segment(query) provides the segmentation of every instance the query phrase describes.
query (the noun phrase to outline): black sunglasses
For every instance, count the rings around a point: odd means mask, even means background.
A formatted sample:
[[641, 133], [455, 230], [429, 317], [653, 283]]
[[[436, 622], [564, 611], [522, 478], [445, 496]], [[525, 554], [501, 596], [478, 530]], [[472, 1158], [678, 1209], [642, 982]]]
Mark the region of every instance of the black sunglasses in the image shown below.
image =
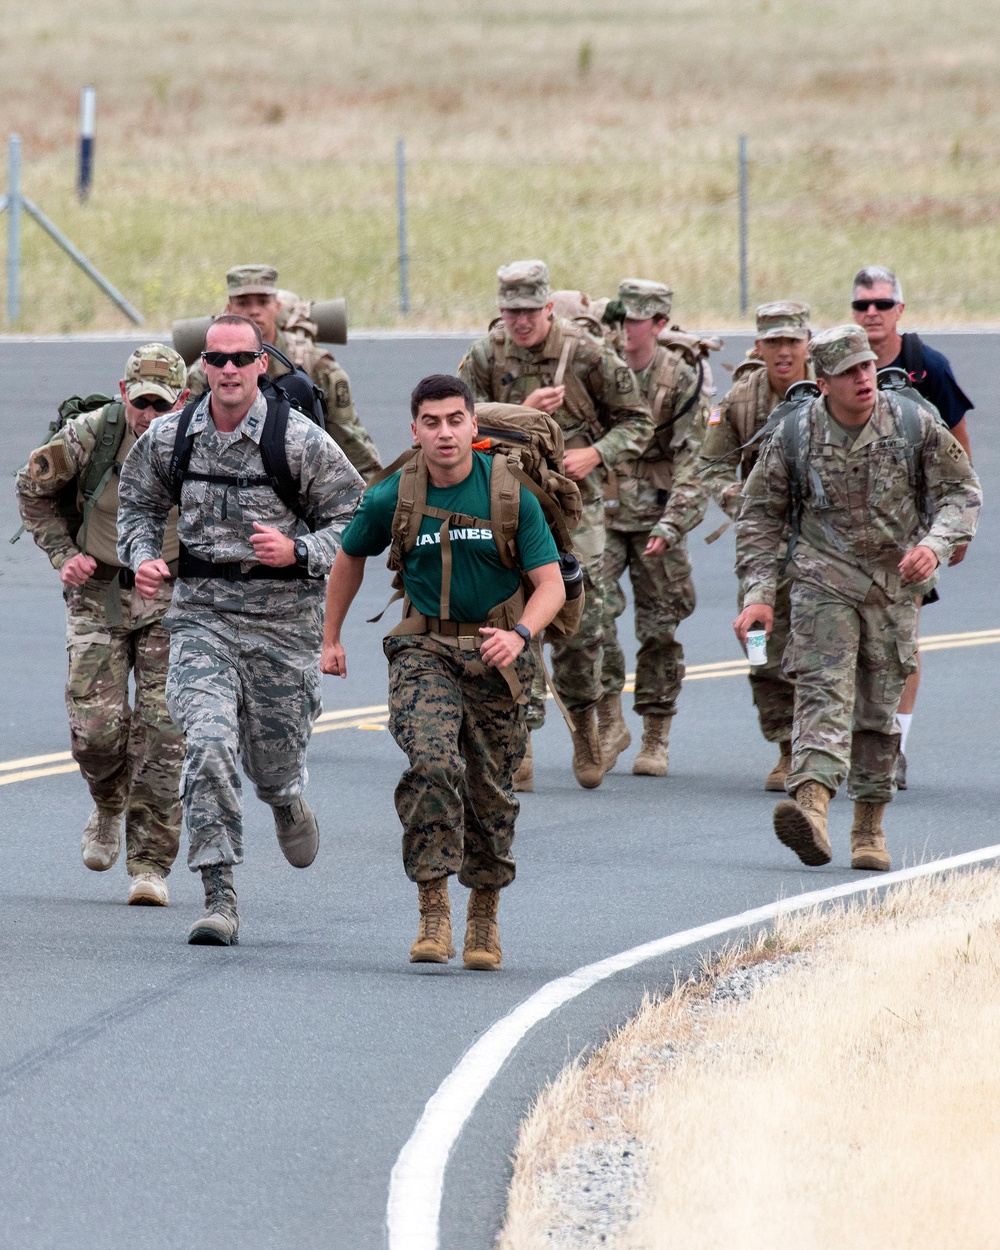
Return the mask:
[[160, 397], [155, 397], [148, 395], [142, 395], [134, 399], [129, 401], [130, 405], [139, 410], [145, 410], [152, 407], [156, 412], [161, 414], [165, 413], [174, 407], [175, 401]]
[[230, 362], [237, 368], [242, 368], [246, 367], [263, 356], [265, 352], [261, 349], [256, 351], [245, 350], [233, 352], [203, 351], [200, 355], [206, 364], [215, 368], [222, 368]]
[[884, 298], [882, 299], [860, 299], [852, 301], [851, 308], [857, 312], [866, 312], [872, 305], [879, 311], [888, 311], [897, 306], [898, 301], [892, 299]]

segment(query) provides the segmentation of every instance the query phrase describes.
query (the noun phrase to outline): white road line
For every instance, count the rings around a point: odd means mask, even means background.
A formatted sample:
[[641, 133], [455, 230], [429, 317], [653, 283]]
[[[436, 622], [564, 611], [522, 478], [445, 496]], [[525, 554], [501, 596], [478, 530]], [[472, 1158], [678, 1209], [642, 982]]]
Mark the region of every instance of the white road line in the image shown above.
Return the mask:
[[480, 1099], [514, 1049], [532, 1027], [597, 984], [623, 971], [676, 950], [841, 898], [1000, 857], [1000, 844], [987, 848], [821, 890], [805, 893], [637, 946], [547, 983], [494, 1025], [474, 1043], [428, 1101], [414, 1131], [400, 1153], [391, 1174], [387, 1213], [389, 1250], [438, 1250], [440, 1213], [446, 1167], [452, 1147]]

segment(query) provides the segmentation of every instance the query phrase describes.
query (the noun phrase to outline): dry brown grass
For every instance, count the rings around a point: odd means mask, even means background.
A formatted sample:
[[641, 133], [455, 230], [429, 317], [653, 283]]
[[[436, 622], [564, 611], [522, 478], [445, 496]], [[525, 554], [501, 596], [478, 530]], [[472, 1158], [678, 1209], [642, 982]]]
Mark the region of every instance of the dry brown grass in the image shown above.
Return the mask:
[[[502, 1250], [581, 1244], [566, 1235], [574, 1219], [553, 1182], [561, 1166], [598, 1137], [638, 1143], [645, 1166], [640, 1216], [613, 1244], [623, 1250], [762, 1248], [989, 1247], [997, 1245], [993, 1172], [1000, 1153], [1000, 1079], [995, 1062], [1000, 1033], [1000, 873], [992, 869], [909, 883], [880, 900], [788, 919], [748, 951], [730, 950], [703, 978], [644, 1008], [635, 1020], [585, 1064], [572, 1066], [540, 1097], [519, 1141]], [[808, 956], [760, 986], [749, 1004], [710, 1003], [711, 985], [736, 964], [800, 949]]]
[[[752, 299], [805, 294], [827, 321], [842, 316], [845, 281], [860, 263], [881, 258], [905, 272], [914, 314], [923, 324], [994, 317], [1000, 257], [995, 215], [1000, 193], [1000, 13], [992, 0], [946, 8], [936, 0], [889, 0], [859, 9], [829, 0], [545, 0], [438, 0], [303, 0], [296, 4], [176, 0], [3, 0], [0, 9], [0, 68], [4, 129], [20, 130], [25, 143], [25, 187], [155, 323], [209, 309], [219, 300], [224, 268], [242, 259], [271, 257], [287, 282], [309, 295], [348, 294], [358, 324], [397, 323], [393, 143], [403, 134], [410, 152], [412, 324], [479, 325], [490, 315], [494, 267], [519, 254], [545, 254], [558, 284], [606, 292], [628, 271], [671, 279], [685, 322], [732, 324], [736, 309], [735, 142], [740, 130], [749, 133], [753, 158]], [[26, 223], [24, 330], [120, 325], [117, 313]], [[98, 84], [98, 177], [90, 205], [77, 207], [72, 190], [79, 87]]]

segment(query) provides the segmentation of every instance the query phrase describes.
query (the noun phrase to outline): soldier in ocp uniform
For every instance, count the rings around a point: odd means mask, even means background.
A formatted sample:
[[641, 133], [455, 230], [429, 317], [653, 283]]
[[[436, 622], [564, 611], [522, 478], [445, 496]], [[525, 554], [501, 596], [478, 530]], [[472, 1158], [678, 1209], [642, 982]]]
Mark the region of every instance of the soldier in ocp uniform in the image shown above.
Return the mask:
[[[744, 447], [760, 432], [793, 383], [816, 377], [809, 353], [810, 333], [810, 305], [788, 299], [764, 304], [757, 307], [755, 347], [734, 371], [732, 388], [720, 405], [709, 414], [699, 462], [703, 482], [732, 521], [739, 517], [742, 487], [761, 453], [762, 441]], [[750, 669], [749, 680], [764, 739], [779, 746], [779, 759], [765, 780], [764, 790], [782, 793], [791, 762], [791, 743], [794, 703], [794, 685], [782, 668], [782, 658], [788, 639], [790, 604], [788, 579], [779, 578], [774, 607], [774, 624], [767, 642], [767, 663]], [[739, 593], [738, 610], [743, 608], [742, 588]]]
[[675, 637], [676, 626], [693, 612], [696, 601], [685, 537], [704, 517], [708, 499], [697, 472], [697, 455], [708, 407], [698, 355], [682, 347], [663, 345], [656, 338], [668, 323], [673, 292], [662, 283], [630, 278], [620, 284], [618, 298], [624, 309], [625, 356], [651, 409], [655, 435], [641, 456], [609, 472], [605, 490], [607, 541], [604, 558], [605, 598], [603, 695], [597, 709], [602, 748], [609, 771], [631, 739], [620, 708], [627, 664], [617, 638], [616, 621], [627, 605], [619, 583], [627, 568], [633, 587], [636, 635], [640, 645], [636, 668], [634, 707], [644, 721], [643, 744], [631, 770], [638, 775], [664, 776], [668, 770], [668, 736], [683, 676], [683, 649]]
[[[156, 416], [179, 408], [186, 398], [184, 361], [172, 348], [155, 342], [137, 349], [129, 358], [120, 385], [121, 399], [70, 420], [49, 443], [35, 451], [17, 477], [16, 492], [24, 525], [61, 575], [67, 607], [67, 646], [69, 670], [66, 692], [73, 755], [96, 803], [81, 840], [83, 863], [95, 872], [110, 869], [119, 856], [124, 819], [130, 904], [168, 905], [167, 877], [177, 854], [181, 816], [178, 790], [184, 737], [168, 713], [164, 694], [170, 641], [161, 621], [171, 602], [168, 587], [146, 600], [136, 589], [132, 571], [122, 566], [117, 553], [118, 473], [128, 453]], [[78, 492], [91, 464], [107, 441], [109, 451], [117, 439], [118, 447], [87, 502]], [[74, 534], [57, 498], [69, 483], [77, 487], [83, 522]], [[175, 514], [164, 525], [158, 555], [175, 571], [178, 552]], [[135, 707], [130, 706], [129, 675], [135, 682]]]
[[845, 324], [816, 336], [811, 344], [821, 396], [793, 407], [771, 437], [745, 485], [743, 505], [737, 525], [737, 571], [743, 582], [745, 606], [734, 625], [741, 642], [755, 625], [771, 630], [781, 562], [790, 551], [791, 633], [783, 664], [796, 683], [791, 767], [785, 786], [790, 797], [774, 809], [775, 834], [808, 865], [821, 865], [833, 857], [827, 830], [827, 805], [845, 778], [855, 803], [851, 839], [852, 868], [886, 871], [891, 866], [880, 819], [896, 788], [894, 777], [899, 743], [896, 710], [906, 677], [915, 670], [918, 605], [955, 548], [973, 538], [981, 502], [980, 485], [963, 448], [929, 407], [901, 393], [876, 390], [875, 356], [861, 327]]
[[[225, 312], [246, 317], [257, 325], [265, 342], [269, 342], [309, 375], [325, 394], [328, 412], [327, 431], [366, 481], [380, 471], [381, 465], [375, 444], [355, 411], [347, 373], [328, 350], [315, 342], [303, 317], [290, 316], [280, 305], [277, 270], [268, 265], [241, 265], [230, 269], [226, 276], [228, 296]], [[193, 396], [201, 396], [207, 389], [207, 380], [201, 360], [192, 365], [188, 373], [188, 384]], [[268, 377], [275, 378], [288, 371], [275, 356], [268, 362]]]
[[[603, 486], [607, 473], [640, 456], [653, 436], [650, 410], [630, 368], [609, 345], [592, 337], [577, 323], [553, 317], [548, 270], [543, 261], [515, 261], [498, 269], [500, 322], [469, 349], [458, 370], [478, 402], [503, 402], [527, 406], [551, 414], [566, 435], [566, 475], [579, 482], [584, 506], [583, 519], [572, 535], [574, 550], [583, 568], [586, 604], [578, 633], [570, 640], [552, 644], [553, 681], [573, 721], [573, 773], [581, 786], [598, 787], [606, 773], [594, 711], [603, 693], [604, 596], [602, 574], [605, 537]], [[535, 681], [527, 716], [530, 730], [544, 723], [544, 686]], [[521, 788], [530, 788], [530, 739], [527, 768], [521, 771]]]

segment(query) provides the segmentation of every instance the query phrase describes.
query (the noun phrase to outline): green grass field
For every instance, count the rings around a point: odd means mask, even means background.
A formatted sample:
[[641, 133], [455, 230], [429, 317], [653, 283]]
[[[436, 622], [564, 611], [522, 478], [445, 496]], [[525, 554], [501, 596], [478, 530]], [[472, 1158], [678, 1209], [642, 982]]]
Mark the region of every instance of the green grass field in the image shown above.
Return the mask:
[[[996, 321], [1000, 286], [1000, 9], [990, 0], [971, 0], [949, 12], [929, 0], [846, 6], [822, 0], [719, 0], [566, 2], [369, 0], [258, 5], [46, 0], [28, 6], [0, 3], [0, 143], [14, 129], [24, 138], [24, 189], [156, 327], [219, 307], [225, 268], [251, 259], [274, 262], [284, 283], [308, 297], [347, 296], [353, 325], [474, 328], [491, 317], [497, 265], [528, 254], [548, 259], [554, 283], [608, 295], [624, 275], [660, 278], [674, 285], [677, 317], [690, 327], [738, 325], [736, 135], [748, 134], [751, 159], [750, 300], [805, 297], [820, 324], [843, 318], [850, 276], [861, 263], [888, 262], [903, 276], [912, 325]], [[23, 223], [22, 315], [13, 330], [51, 332], [125, 327], [125, 319], [28, 220]], [[88, 204], [78, 205], [73, 191], [79, 89], [86, 82], [98, 86], [97, 183]], [[394, 145], [398, 135], [407, 141], [411, 313], [398, 314]]]

